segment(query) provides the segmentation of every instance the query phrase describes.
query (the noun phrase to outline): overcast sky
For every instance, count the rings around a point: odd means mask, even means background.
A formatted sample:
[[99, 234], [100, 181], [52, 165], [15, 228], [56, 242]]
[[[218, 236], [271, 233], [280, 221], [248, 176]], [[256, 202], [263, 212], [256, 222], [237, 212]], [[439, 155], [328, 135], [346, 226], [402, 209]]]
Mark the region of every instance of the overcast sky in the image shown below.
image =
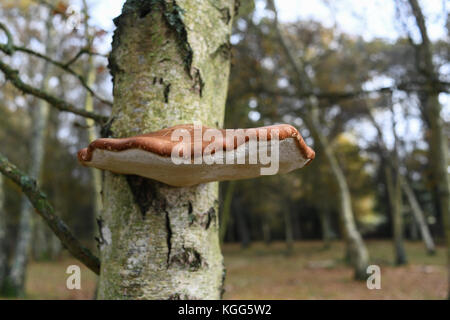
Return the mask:
[[[399, 34], [398, 26], [395, 25], [396, 21], [395, 16], [395, 8], [393, 0], [276, 0], [276, 4], [282, 21], [294, 21], [298, 19], [312, 19], [320, 21], [327, 26], [331, 26], [335, 24], [342, 30], [348, 33], [361, 35], [368, 39], [375, 37], [381, 37], [391, 39], [395, 39]], [[441, 38], [445, 36], [445, 13], [450, 7], [450, 0], [422, 0], [420, 2], [426, 15], [431, 39]], [[112, 19], [120, 14], [124, 0], [90, 0], [92, 17], [95, 23], [108, 31], [113, 31], [113, 26]], [[257, 9], [262, 11], [265, 1], [257, 0]]]

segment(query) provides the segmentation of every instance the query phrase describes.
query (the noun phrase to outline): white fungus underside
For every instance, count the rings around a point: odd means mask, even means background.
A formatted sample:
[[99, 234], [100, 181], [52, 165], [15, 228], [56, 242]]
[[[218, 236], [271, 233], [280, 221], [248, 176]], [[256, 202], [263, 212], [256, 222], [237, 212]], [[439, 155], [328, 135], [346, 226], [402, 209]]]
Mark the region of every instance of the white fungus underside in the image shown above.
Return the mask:
[[[235, 180], [252, 178], [261, 176], [261, 168], [267, 168], [271, 166], [271, 163], [263, 165], [259, 161], [259, 154], [257, 164], [250, 164], [248, 159], [249, 143], [247, 142], [234, 150], [225, 152], [218, 152], [210, 156], [214, 163], [208, 165], [204, 161], [200, 164], [174, 164], [171, 157], [164, 157], [157, 154], [139, 149], [130, 149], [122, 151], [111, 151], [99, 149], [94, 149], [91, 161], [85, 162], [85, 165], [122, 174], [133, 174], [160, 181], [169, 185], [181, 187], [186, 186], [190, 186], [213, 181]], [[287, 138], [279, 142], [279, 168], [277, 173], [286, 173], [302, 167], [307, 164], [310, 160], [305, 158], [299, 149], [296, 139], [292, 138]], [[224, 157], [231, 152], [236, 152], [234, 163], [227, 164]], [[223, 164], [219, 164], [215, 163], [218, 158], [223, 158]], [[267, 142], [267, 149], [271, 151], [271, 141]], [[239, 159], [245, 164], [237, 164]], [[266, 142], [258, 143], [258, 151], [261, 144]]]

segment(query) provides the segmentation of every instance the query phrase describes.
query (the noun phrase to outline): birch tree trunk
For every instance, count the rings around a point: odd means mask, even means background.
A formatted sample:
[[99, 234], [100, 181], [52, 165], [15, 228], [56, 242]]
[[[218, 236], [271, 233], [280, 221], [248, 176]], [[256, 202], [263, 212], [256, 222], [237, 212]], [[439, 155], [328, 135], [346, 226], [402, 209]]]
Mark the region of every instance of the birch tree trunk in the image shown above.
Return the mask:
[[[23, 195], [21, 209], [18, 235], [12, 258], [12, 263], [8, 277], [7, 290], [8, 295], [22, 297], [25, 293], [25, 276], [29, 253], [31, 248], [33, 209], [27, 198]], [[44, 148], [44, 136], [48, 115], [48, 105], [45, 103], [39, 103], [38, 106], [33, 107], [32, 134], [30, 148], [30, 165], [28, 175], [38, 180], [41, 172]], [[43, 80], [48, 81], [48, 78]]]
[[415, 220], [419, 226], [420, 233], [425, 245], [427, 249], [428, 254], [435, 254], [435, 245], [433, 239], [431, 235], [426, 221], [425, 216], [415, 196], [413, 191], [408, 183], [402, 178], [402, 188], [405, 193], [409, 203]]
[[[317, 100], [310, 98], [306, 105], [306, 111], [301, 113], [306, 125], [310, 131], [316, 143], [320, 145], [329, 164], [331, 171], [339, 190], [339, 214], [346, 244], [346, 255], [350, 258], [350, 262], [354, 269], [355, 273], [354, 275], [356, 280], [363, 280], [367, 278], [366, 270], [368, 265], [369, 257], [368, 251], [358, 230], [357, 229], [353, 213], [350, 192], [344, 173], [338, 162], [335, 154], [327, 138], [323, 133], [317, 115]], [[276, 34], [280, 44], [281, 48], [285, 55], [292, 70], [292, 80], [298, 90], [299, 100], [303, 100], [302, 92], [313, 92], [314, 86], [303, 64], [296, 62], [299, 60], [289, 46], [279, 26], [278, 15], [276, 7], [273, 0], [267, 0], [268, 7], [274, 12], [274, 25]]]
[[[154, 1], [128, 0], [123, 7], [121, 15], [114, 20], [117, 28], [114, 35], [110, 63], [114, 84], [114, 103], [110, 136], [123, 137], [152, 131], [177, 124], [199, 120], [205, 125], [215, 127], [222, 126], [230, 65], [229, 39], [235, 3], [231, 0], [211, 1], [203, 0]], [[218, 234], [218, 183], [209, 183], [187, 188], [176, 188], [154, 181], [135, 176], [128, 176], [105, 172], [103, 190], [103, 209], [101, 223], [100, 246], [102, 263], [98, 292], [98, 299], [218, 299], [221, 295], [224, 272]]]
[[220, 242], [223, 243], [225, 238], [227, 229], [230, 222], [231, 216], [231, 207], [236, 181], [232, 180], [234, 181], [231, 181], [227, 182], [225, 196], [223, 201], [221, 221], [220, 222], [219, 234], [220, 238]]
[[[23, 297], [25, 293], [25, 277], [28, 260], [32, 244], [33, 216], [33, 208], [26, 197], [22, 195], [22, 202], [19, 223], [19, 227], [16, 244], [13, 252], [10, 270], [6, 280], [5, 289], [6, 294], [10, 296]], [[37, 106], [32, 106], [32, 119], [31, 123], [32, 127], [31, 133], [29, 151], [30, 163], [28, 171], [29, 176], [39, 180], [40, 178], [45, 147], [45, 134], [48, 120], [49, 110], [48, 104], [42, 100], [39, 100]], [[42, 73], [43, 77], [41, 88], [45, 91], [48, 86], [48, 82], [50, 77], [51, 64], [45, 61]], [[48, 18], [46, 26], [47, 30], [46, 41], [46, 50], [49, 50], [51, 39], [51, 18]]]
[[448, 139], [444, 132], [444, 122], [441, 113], [442, 106], [439, 101], [439, 93], [436, 89], [436, 83], [439, 79], [438, 71], [433, 61], [433, 53], [424, 16], [421, 8], [417, 0], [408, 0], [422, 39], [420, 46], [422, 61], [417, 61], [419, 72], [423, 73], [427, 79], [427, 96], [425, 108], [425, 113], [429, 124], [430, 132], [429, 142], [430, 146], [430, 158], [432, 161], [433, 176], [437, 184], [439, 208], [443, 221], [447, 243], [448, 299], [450, 299], [450, 182], [448, 170]]
[[283, 215], [285, 234], [286, 251], [288, 255], [292, 254], [293, 250], [293, 244], [294, 242], [292, 225], [290, 208], [286, 206], [282, 209], [283, 211]]
[[328, 210], [329, 209], [319, 208], [319, 217], [321, 228], [322, 239], [324, 244], [324, 248], [330, 248], [331, 246], [331, 242], [334, 237], [334, 235], [331, 224], [330, 218], [330, 214]]
[[385, 169], [386, 183], [390, 207], [392, 230], [394, 245], [395, 261], [396, 265], [402, 265], [407, 263], [406, 253], [404, 247], [403, 233], [404, 234], [403, 226], [402, 207], [403, 209], [402, 200], [402, 195], [400, 181], [400, 174], [398, 171], [398, 167], [394, 177], [391, 168], [387, 165]]
[[[90, 168], [92, 179], [92, 186], [95, 193], [94, 200], [94, 210], [92, 222], [93, 224], [93, 230], [96, 230], [97, 223], [97, 219], [100, 215], [102, 208], [101, 187], [102, 189], [101, 170], [94, 168]], [[86, 66], [84, 71], [84, 75], [87, 85], [92, 88], [96, 80], [96, 71], [92, 55], [88, 55]], [[93, 42], [93, 37], [89, 31], [89, 18], [87, 1], [83, 0], [83, 9], [85, 20], [84, 18], [85, 38], [87, 39], [88, 47], [91, 47]], [[96, 131], [95, 124], [93, 119], [86, 119], [88, 137], [89, 141], [93, 141], [97, 139], [98, 135]], [[84, 102], [84, 109], [90, 112], [94, 112], [94, 105], [93, 96], [88, 92], [86, 92]]]
[[316, 142], [320, 145], [328, 162], [334, 179], [338, 188], [339, 196], [338, 210], [344, 238], [346, 245], [346, 255], [354, 269], [354, 277], [358, 280], [365, 280], [367, 277], [367, 267], [369, 263], [369, 255], [366, 247], [356, 225], [352, 208], [351, 197], [350, 191], [344, 174], [340, 166], [332, 148], [326, 136], [322, 134], [317, 119], [314, 119], [315, 109], [314, 107], [311, 112], [305, 115], [304, 119]]

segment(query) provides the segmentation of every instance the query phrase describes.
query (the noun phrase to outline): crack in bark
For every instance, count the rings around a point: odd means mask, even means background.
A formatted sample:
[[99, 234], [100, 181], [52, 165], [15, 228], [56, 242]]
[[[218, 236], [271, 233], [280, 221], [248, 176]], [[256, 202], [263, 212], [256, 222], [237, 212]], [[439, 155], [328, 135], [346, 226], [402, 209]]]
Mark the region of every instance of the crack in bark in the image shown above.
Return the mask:
[[97, 243], [97, 247], [100, 251], [102, 245], [105, 244], [106, 240], [104, 239], [102, 231], [103, 224], [103, 220], [100, 216], [100, 218], [97, 218], [96, 220], [99, 231], [99, 237], [95, 237], [94, 239], [95, 239]]
[[234, 3], [234, 15], [235, 17], [239, 14], [240, 0], [235, 0]]
[[170, 266], [170, 258], [172, 247], [172, 242], [171, 244], [172, 238], [172, 231], [170, 221], [169, 211], [165, 210], [166, 230], [167, 232], [166, 238], [168, 251], [167, 254], [167, 270]]
[[196, 218], [194, 214], [193, 213], [193, 206], [191, 201], [188, 201], [188, 216], [189, 226], [190, 226], [195, 222]]
[[222, 275], [220, 289], [220, 299], [222, 299], [224, 294], [226, 290], [225, 289], [225, 281], [227, 272], [226, 268], [223, 264], [223, 261], [222, 264]]
[[212, 207], [206, 212], [205, 217], [206, 215], [206, 222], [202, 223], [202, 225], [205, 229], [206, 230], [210, 227], [211, 221], [215, 220], [216, 216], [216, 212], [214, 207]]
[[164, 98], [164, 102], [167, 103], [169, 102], [169, 96], [171, 85], [170, 83], [164, 85], [164, 92], [163, 90]]
[[198, 92], [199, 96], [202, 97], [203, 89], [205, 84], [203, 80], [199, 69], [195, 68], [193, 69], [195, 69], [193, 78], [194, 82], [192, 89], [197, 92]]

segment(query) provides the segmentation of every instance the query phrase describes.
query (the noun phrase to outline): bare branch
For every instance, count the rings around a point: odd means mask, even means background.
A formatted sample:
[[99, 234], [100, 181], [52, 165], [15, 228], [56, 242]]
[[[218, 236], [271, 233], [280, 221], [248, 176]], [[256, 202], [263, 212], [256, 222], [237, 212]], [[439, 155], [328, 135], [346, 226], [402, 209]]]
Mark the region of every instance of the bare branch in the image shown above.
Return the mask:
[[37, 212], [46, 222], [58, 238], [71, 254], [96, 274], [100, 274], [100, 261], [88, 248], [84, 247], [72, 233], [62, 219], [54, 214], [54, 210], [48, 201], [47, 196], [36, 186], [36, 181], [22, 172], [13, 164], [8, 161], [7, 158], [0, 153], [0, 172], [20, 187], [23, 192], [27, 197]]
[[92, 112], [81, 110], [75, 107], [71, 104], [61, 99], [42, 90], [36, 88], [25, 83], [20, 79], [18, 70], [13, 69], [4, 63], [0, 59], [0, 69], [4, 74], [6, 79], [10, 81], [16, 88], [27, 94], [30, 94], [44, 100], [54, 107], [62, 111], [70, 112], [83, 117], [92, 119], [98, 123], [102, 124], [107, 123], [108, 117]]
[[71, 59], [66, 63], [65, 62], [64, 67], [68, 67], [78, 60], [78, 58], [82, 56], [84, 54], [89, 52], [88, 48], [81, 48], [77, 54]]
[[4, 24], [0, 22], [0, 29], [2, 29], [6, 35], [7, 39], [7, 43], [6, 45], [2, 45], [4, 46], [4, 50], [3, 51], [8, 54], [12, 54], [13, 52], [13, 41], [12, 36], [9, 30]]
[[[9, 51], [7, 45], [0, 44], [0, 51], [7, 53], [5, 54], [10, 54], [15, 51], [23, 52], [37, 57], [46, 61], [60, 68], [65, 71], [74, 76], [78, 79], [81, 84], [90, 94], [101, 102], [107, 105], [112, 106], [112, 102], [101, 97], [96, 94], [94, 90], [87, 84], [85, 79], [80, 75], [70, 68], [71, 60], [67, 63], [62, 63], [40, 53], [24, 47], [13, 45], [12, 48], [13, 52]], [[91, 54], [89, 51], [85, 51], [83, 52]], [[82, 49], [80, 52], [84, 50]]]
[[8, 28], [4, 24], [0, 23], [0, 29], [4, 30], [6, 34], [8, 39], [7, 44], [0, 44], [0, 51], [3, 51], [5, 54], [10, 55], [17, 51], [26, 53], [35, 56], [48, 62], [58, 67], [72, 75], [76, 77], [82, 85], [90, 94], [101, 102], [110, 106], [112, 106], [112, 102], [98, 96], [93, 89], [89, 86], [84, 78], [69, 67], [74, 63], [81, 55], [86, 54], [102, 56], [104, 57], [104, 55], [92, 52], [86, 47], [81, 49], [74, 58], [73, 58], [66, 63], [59, 62], [45, 55], [25, 47], [19, 46], [14, 45], [13, 40], [11, 33]]

